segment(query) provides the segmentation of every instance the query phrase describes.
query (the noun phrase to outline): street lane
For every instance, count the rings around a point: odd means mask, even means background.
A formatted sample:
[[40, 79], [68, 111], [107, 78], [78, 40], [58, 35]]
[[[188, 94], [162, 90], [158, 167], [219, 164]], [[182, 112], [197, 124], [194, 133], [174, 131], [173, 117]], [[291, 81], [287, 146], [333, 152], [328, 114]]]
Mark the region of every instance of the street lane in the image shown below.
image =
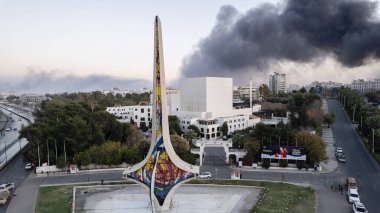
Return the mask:
[[346, 156], [346, 164], [340, 166], [346, 175], [354, 177], [358, 180], [359, 192], [361, 199], [369, 212], [379, 212], [380, 204], [379, 200], [380, 194], [380, 169], [377, 163], [369, 153], [353, 128], [349, 119], [343, 110], [342, 106], [336, 99], [328, 99], [328, 103], [329, 111], [336, 113], [336, 120], [333, 126], [334, 137], [337, 145], [343, 148]]
[[[25, 170], [24, 167], [26, 163], [22, 159], [21, 155], [17, 157], [2, 170], [0, 172], [0, 179], [1, 183], [10, 182], [15, 183], [16, 191], [18, 187], [20, 187], [26, 178], [31, 172], [31, 170]], [[10, 196], [8, 201], [6, 205], [1, 205], [0, 208], [0, 213], [2, 213], [6, 212], [6, 210], [12, 198], [12, 196]]]

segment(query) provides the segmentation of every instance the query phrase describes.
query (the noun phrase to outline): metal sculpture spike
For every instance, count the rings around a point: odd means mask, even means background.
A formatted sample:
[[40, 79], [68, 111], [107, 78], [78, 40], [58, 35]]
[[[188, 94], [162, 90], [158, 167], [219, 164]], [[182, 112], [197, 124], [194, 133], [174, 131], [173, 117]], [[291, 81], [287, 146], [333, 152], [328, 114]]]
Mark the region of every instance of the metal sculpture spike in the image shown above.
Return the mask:
[[199, 174], [199, 167], [187, 163], [180, 159], [173, 149], [170, 139], [169, 130], [168, 117], [166, 109], [166, 97], [165, 76], [162, 41], [161, 28], [161, 23], [157, 15], [155, 19], [154, 40], [154, 68], [153, 89], [152, 134], [152, 139], [150, 149], [146, 158], [141, 162], [127, 169], [123, 173], [123, 177], [127, 177], [144, 185], [150, 189], [150, 197], [154, 208], [154, 202], [158, 203], [163, 210], [169, 208], [174, 191], [180, 184], [195, 176], [195, 174]]

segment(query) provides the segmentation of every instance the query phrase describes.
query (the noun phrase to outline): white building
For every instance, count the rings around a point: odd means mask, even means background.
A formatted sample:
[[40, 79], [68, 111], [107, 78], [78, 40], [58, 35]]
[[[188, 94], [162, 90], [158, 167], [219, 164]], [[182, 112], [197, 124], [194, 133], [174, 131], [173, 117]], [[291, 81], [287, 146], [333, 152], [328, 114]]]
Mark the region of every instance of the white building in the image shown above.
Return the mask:
[[152, 107], [151, 105], [145, 106], [141, 106], [137, 105], [139, 106], [123, 106], [107, 107], [106, 111], [116, 116], [117, 120], [123, 123], [131, 123], [132, 121], [136, 123], [138, 127], [140, 127], [144, 125], [149, 128], [149, 122], [151, 122], [152, 116]]
[[358, 79], [353, 81], [350, 86], [351, 89], [357, 91], [361, 93], [365, 93], [370, 92], [380, 91], [380, 79], [376, 79], [372, 81], [366, 81], [362, 79]]
[[301, 87], [297, 84], [289, 84], [288, 89], [289, 92], [291, 92], [295, 90], [299, 90], [300, 88]]
[[115, 97], [118, 93], [119, 94], [124, 97], [125, 96], [128, 94], [132, 94], [135, 93], [140, 94], [148, 92], [148, 93], [151, 92], [149, 89], [145, 88], [133, 90], [128, 89], [124, 90], [122, 90], [116, 87], [115, 87], [111, 90], [103, 90], [102, 93], [104, 94], [108, 94], [110, 93], [113, 94]]
[[[251, 108], [233, 109], [232, 84], [232, 78], [226, 78], [202, 77], [200, 78], [189, 78], [181, 80], [181, 87], [180, 91], [171, 89], [166, 92], [169, 115], [174, 115], [178, 117], [180, 121], [180, 127], [186, 133], [189, 125], [193, 125], [197, 126], [201, 133], [201, 137], [208, 139], [213, 139], [222, 136], [221, 128], [225, 121], [228, 126], [229, 134], [237, 130], [241, 130], [254, 125], [260, 122], [260, 118], [252, 116], [252, 112], [261, 111], [261, 105], [255, 105]], [[118, 106], [114, 107], [108, 107], [106, 111], [115, 115], [119, 121], [129, 123], [133, 120], [139, 127], [143, 121], [148, 126], [151, 119], [151, 106]]]
[[268, 86], [269, 88], [273, 93], [286, 92], [286, 75], [284, 74], [280, 74], [276, 72], [275, 71], [273, 75], [269, 75], [269, 82]]
[[45, 95], [29, 94], [22, 94], [21, 96], [20, 94], [20, 99], [22, 102], [33, 103], [40, 103], [47, 98], [46, 97]]
[[[170, 115], [176, 115], [180, 120], [180, 125], [183, 131], [187, 131], [188, 125], [193, 125], [197, 126], [201, 133], [201, 137], [208, 139], [218, 138], [222, 136], [221, 127], [225, 121], [228, 125], [229, 134], [237, 130], [241, 130], [260, 122], [259, 118], [250, 119], [250, 115], [252, 115], [252, 109], [248, 108], [238, 109], [233, 109], [233, 87], [232, 78], [201, 77], [199, 78], [187, 78], [181, 80], [180, 99], [180, 106], [178, 110], [172, 110]], [[262, 109], [256, 105], [254, 109], [259, 110]]]

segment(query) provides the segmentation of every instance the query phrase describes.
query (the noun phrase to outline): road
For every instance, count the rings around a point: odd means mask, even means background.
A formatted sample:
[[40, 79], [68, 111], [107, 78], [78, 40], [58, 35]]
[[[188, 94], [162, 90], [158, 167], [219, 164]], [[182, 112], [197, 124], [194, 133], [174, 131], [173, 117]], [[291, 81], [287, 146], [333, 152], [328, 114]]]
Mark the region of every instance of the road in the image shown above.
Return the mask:
[[343, 110], [342, 106], [336, 99], [328, 99], [328, 107], [330, 112], [334, 112], [336, 116], [336, 121], [332, 128], [333, 128], [334, 137], [337, 145], [343, 148], [346, 156], [346, 164], [341, 166], [342, 171], [348, 176], [354, 177], [358, 180], [360, 198], [369, 212], [379, 212], [380, 205], [379, 201], [380, 195], [380, 169], [378, 164], [368, 152], [361, 141], [361, 140], [353, 128], [347, 116]]
[[[3, 182], [10, 182], [15, 183], [16, 189], [21, 186], [25, 179], [30, 173], [32, 171], [28, 171], [24, 169], [25, 163], [22, 159], [21, 155], [19, 155], [1, 171], [0, 172], [0, 180]], [[6, 212], [6, 208], [8, 207], [9, 202], [5, 205], [1, 205], [0, 208], [0, 213], [2, 213]], [[10, 196], [9, 200], [11, 200], [13, 196]], [[11, 194], [13, 195], [13, 191]]]

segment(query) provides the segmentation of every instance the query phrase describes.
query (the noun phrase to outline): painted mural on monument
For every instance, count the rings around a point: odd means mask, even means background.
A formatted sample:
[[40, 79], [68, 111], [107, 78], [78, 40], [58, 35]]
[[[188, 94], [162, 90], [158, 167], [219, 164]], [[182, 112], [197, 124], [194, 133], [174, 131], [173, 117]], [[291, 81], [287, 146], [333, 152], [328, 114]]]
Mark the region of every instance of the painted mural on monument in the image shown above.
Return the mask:
[[[160, 69], [160, 64], [159, 45], [156, 45], [155, 54], [156, 54], [155, 61], [155, 88], [156, 120], [155, 119], [156, 127], [155, 134], [156, 138], [154, 147], [151, 155], [144, 166], [136, 171], [129, 174], [128, 177], [132, 178], [141, 182], [145, 184], [146, 186], [151, 187], [152, 175], [155, 168], [156, 171], [154, 180], [154, 193], [157, 198], [158, 202], [162, 205], [167, 195], [172, 188], [177, 184], [187, 179], [194, 177], [194, 174], [183, 170], [177, 167], [171, 160], [165, 148], [163, 139], [162, 130], [162, 109]], [[159, 40], [158, 31], [156, 31], [156, 44], [159, 44]], [[157, 159], [157, 162], [154, 160]]]

